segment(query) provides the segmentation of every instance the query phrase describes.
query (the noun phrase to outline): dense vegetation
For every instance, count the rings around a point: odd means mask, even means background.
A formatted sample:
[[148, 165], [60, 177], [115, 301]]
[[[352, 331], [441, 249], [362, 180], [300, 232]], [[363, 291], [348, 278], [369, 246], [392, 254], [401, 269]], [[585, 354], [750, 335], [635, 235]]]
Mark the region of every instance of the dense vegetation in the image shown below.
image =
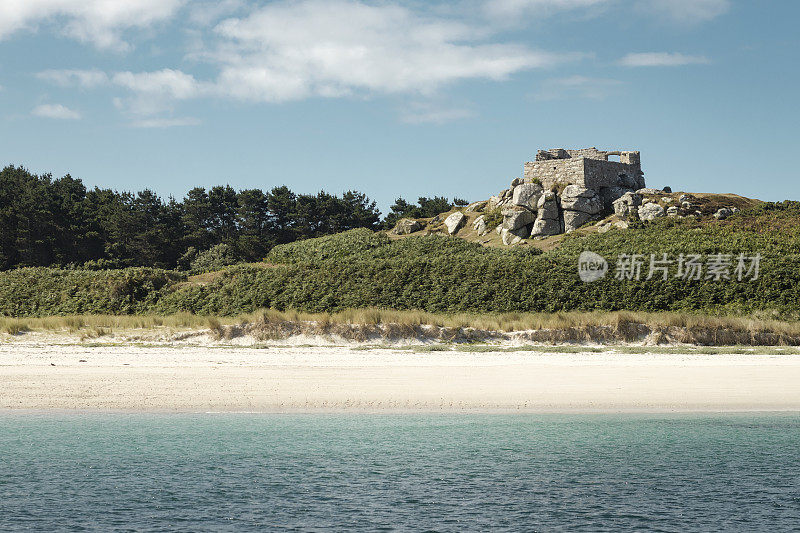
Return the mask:
[[274, 245], [359, 228], [378, 228], [381, 216], [374, 202], [361, 193], [349, 190], [339, 197], [323, 192], [314, 195], [296, 194], [284, 186], [266, 192], [256, 189], [236, 191], [229, 186], [217, 186], [210, 189], [193, 188], [180, 203], [174, 199], [164, 200], [148, 189], [135, 194], [104, 189], [87, 189], [81, 181], [70, 176], [54, 179], [49, 175], [34, 175], [22, 168], [6, 167], [0, 174], [0, 269], [29, 266], [80, 265], [95, 269], [134, 266], [189, 269], [196, 266], [223, 265], [235, 262], [260, 260]]
[[350, 190], [339, 196], [322, 191], [315, 195], [297, 194], [284, 186], [265, 191], [254, 189], [236, 191], [228, 185], [209, 188], [193, 187], [181, 201], [173, 199], [164, 200], [150, 190], [133, 193], [96, 188], [89, 189], [79, 180], [68, 175], [55, 180], [49, 174], [35, 175], [20, 167], [9, 166], [0, 171], [0, 270], [19, 267], [79, 265], [90, 270], [136, 266], [201, 271], [247, 261], [260, 261], [274, 245], [361, 228], [377, 229], [382, 225], [391, 225], [402, 216], [431, 216], [450, 209], [453, 205], [445, 198], [420, 198], [416, 207], [399, 198], [383, 223], [377, 205], [362, 193]]
[[447, 198], [437, 196], [433, 198], [419, 197], [416, 205], [410, 203], [401, 197], [396, 199], [394, 204], [390, 207], [391, 211], [386, 217], [383, 222], [383, 227], [386, 229], [392, 228], [401, 218], [429, 218], [448, 211], [455, 206], [466, 206], [468, 201], [458, 198], [454, 198], [451, 204]]
[[[544, 253], [532, 247], [488, 248], [459, 239], [439, 236], [414, 237], [392, 242], [383, 234], [364, 229], [276, 246], [263, 264], [231, 266], [216, 274], [195, 279], [164, 271], [144, 269], [98, 272], [45, 269], [24, 269], [0, 274], [0, 314], [21, 316], [74, 313], [171, 313], [186, 311], [201, 314], [232, 315], [261, 308], [294, 309], [313, 312], [360, 308], [418, 309], [433, 312], [485, 312], [599, 310], [682, 311], [798, 319], [800, 315], [800, 207], [797, 203], [767, 204], [720, 221], [661, 219], [630, 230], [614, 230], [602, 235], [568, 235], [557, 249]], [[762, 254], [759, 279], [727, 280], [646, 279], [646, 264], [640, 280], [615, 280], [614, 267], [617, 256], [630, 253], [649, 254]], [[583, 250], [595, 251], [608, 259], [612, 270], [606, 278], [592, 283], [582, 283], [577, 274], [577, 257]]]

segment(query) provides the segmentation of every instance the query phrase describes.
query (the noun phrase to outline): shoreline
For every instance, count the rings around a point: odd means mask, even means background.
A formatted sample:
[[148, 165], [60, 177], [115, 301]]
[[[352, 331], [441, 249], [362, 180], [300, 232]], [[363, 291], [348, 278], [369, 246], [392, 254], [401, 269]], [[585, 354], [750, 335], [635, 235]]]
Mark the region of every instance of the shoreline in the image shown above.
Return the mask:
[[377, 349], [349, 346], [292, 346], [265, 348], [203, 346], [71, 345], [18, 342], [0, 345], [0, 412], [315, 413], [652, 413], [800, 412], [800, 354], [684, 354], [581, 352], [574, 353], [433, 351], [420, 353], [388, 347]]

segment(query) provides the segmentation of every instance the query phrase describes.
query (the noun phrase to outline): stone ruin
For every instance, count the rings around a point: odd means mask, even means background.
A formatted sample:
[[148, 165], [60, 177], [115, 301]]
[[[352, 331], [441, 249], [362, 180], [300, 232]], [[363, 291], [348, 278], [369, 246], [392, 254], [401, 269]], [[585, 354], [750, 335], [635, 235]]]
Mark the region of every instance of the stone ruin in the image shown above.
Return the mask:
[[[488, 201], [486, 211], [502, 208], [503, 222], [497, 229], [505, 244], [516, 244], [524, 239], [550, 236], [572, 231], [588, 222], [601, 219], [606, 214], [617, 213], [623, 220], [634, 213], [638, 216], [638, 208], [642, 205], [640, 193], [656, 193], [660, 191], [646, 189], [638, 151], [602, 151], [595, 148], [572, 150], [562, 149], [538, 150], [535, 160], [524, 164], [524, 177], [515, 179], [510, 187]], [[608, 160], [612, 156], [619, 156], [619, 161]]]
[[[452, 236], [469, 221], [466, 214], [484, 212], [472, 220], [472, 227], [481, 237], [495, 230], [506, 245], [521, 244], [527, 239], [537, 239], [570, 232], [590, 222], [604, 220], [596, 226], [599, 233], [603, 233], [614, 227], [627, 229], [629, 220], [649, 221], [661, 217], [703, 216], [695, 197], [686, 193], [674, 198], [669, 187], [662, 189], [646, 188], [638, 151], [604, 151], [593, 148], [572, 150], [564, 149], [538, 150], [534, 161], [524, 163], [524, 177], [514, 179], [509, 188], [483, 202], [476, 202], [447, 216], [440, 215], [431, 220], [431, 224], [443, 225], [441, 229], [434, 228], [428, 233], [439, 233], [445, 231]], [[390, 233], [402, 235], [422, 230], [426, 224], [412, 219], [401, 219]], [[713, 215], [717, 219], [726, 218], [739, 210], [735, 206], [719, 208]], [[496, 219], [494, 215], [499, 208], [503, 223], [489, 228], [489, 220]], [[618, 157], [619, 161], [609, 160], [610, 157]]]

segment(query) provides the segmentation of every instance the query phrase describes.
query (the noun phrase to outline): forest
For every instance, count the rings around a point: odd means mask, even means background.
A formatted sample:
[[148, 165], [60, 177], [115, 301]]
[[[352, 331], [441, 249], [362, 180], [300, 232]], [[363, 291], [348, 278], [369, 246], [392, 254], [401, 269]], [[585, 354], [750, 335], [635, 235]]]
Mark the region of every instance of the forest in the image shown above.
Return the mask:
[[433, 216], [453, 206], [445, 197], [419, 198], [416, 205], [399, 197], [383, 221], [375, 202], [359, 191], [348, 191], [338, 196], [324, 191], [314, 194], [297, 194], [285, 186], [277, 186], [268, 191], [257, 189], [234, 190], [230, 185], [192, 188], [182, 200], [164, 199], [148, 188], [135, 193], [102, 188], [87, 188], [82, 181], [69, 175], [55, 179], [50, 174], [36, 175], [22, 167], [7, 166], [0, 173], [0, 269], [41, 266], [99, 269], [145, 266], [168, 269], [193, 270], [261, 260], [276, 245], [362, 228], [375, 230], [390, 227], [402, 216]]

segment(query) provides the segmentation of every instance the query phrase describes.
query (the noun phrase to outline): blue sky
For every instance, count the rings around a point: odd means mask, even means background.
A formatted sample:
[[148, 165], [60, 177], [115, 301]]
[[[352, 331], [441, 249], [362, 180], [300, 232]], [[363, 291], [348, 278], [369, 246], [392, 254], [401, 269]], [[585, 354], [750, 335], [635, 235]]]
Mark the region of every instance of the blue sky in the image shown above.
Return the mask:
[[715, 0], [466, 0], [459, 2], [380, 2], [349, 0], [254, 1], [114, 0], [2, 0], [0, 14], [0, 164], [21, 164], [35, 172], [70, 173], [89, 184], [135, 191], [147, 188], [180, 198], [190, 187], [229, 184], [236, 188], [288, 186], [299, 192], [361, 190], [377, 201], [384, 212], [394, 198], [441, 195], [481, 200], [507, 186], [539, 148], [595, 146], [602, 149], [640, 149], [647, 185], [699, 192], [730, 192], [769, 200], [800, 199], [795, 159], [800, 119], [797, 102], [800, 2]]

